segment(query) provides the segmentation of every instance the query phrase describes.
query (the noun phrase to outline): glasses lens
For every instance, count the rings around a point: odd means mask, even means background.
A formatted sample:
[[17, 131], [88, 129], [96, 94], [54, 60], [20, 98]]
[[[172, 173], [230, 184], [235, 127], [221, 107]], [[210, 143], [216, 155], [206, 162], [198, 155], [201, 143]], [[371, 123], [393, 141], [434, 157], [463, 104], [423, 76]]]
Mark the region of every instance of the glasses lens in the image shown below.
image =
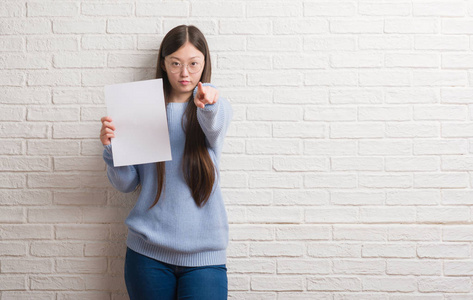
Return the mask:
[[190, 64], [186, 65], [176, 62], [171, 62], [170, 64], [170, 68], [169, 68], [171, 73], [177, 73], [181, 71], [183, 67], [186, 67], [189, 73], [198, 73], [202, 68], [203, 64], [199, 62], [191, 62]]
[[190, 73], [195, 73], [199, 72], [201, 68], [201, 64], [197, 62], [195, 62], [191, 63], [188, 67], [188, 69]]

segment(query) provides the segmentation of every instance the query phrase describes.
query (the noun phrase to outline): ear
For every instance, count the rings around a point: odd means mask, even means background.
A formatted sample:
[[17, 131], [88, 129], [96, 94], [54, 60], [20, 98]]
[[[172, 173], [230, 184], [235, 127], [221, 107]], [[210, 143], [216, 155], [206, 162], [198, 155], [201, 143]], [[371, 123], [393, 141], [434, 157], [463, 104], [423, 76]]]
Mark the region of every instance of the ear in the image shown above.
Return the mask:
[[161, 67], [164, 72], [166, 72], [166, 68], [164, 62], [164, 60], [161, 60]]

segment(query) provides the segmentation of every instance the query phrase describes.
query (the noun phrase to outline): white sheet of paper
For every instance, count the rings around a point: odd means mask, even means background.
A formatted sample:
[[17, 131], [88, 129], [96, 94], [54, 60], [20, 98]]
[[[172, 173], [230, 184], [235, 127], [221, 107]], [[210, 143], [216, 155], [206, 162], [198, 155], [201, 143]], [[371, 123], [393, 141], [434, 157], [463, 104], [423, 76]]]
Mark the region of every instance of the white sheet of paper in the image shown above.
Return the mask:
[[120, 166], [142, 164], [163, 161], [172, 160], [169, 135], [163, 89], [162, 79], [147, 80], [109, 85], [104, 87], [108, 116], [112, 117], [112, 122], [115, 126], [115, 138], [111, 139], [114, 167]]

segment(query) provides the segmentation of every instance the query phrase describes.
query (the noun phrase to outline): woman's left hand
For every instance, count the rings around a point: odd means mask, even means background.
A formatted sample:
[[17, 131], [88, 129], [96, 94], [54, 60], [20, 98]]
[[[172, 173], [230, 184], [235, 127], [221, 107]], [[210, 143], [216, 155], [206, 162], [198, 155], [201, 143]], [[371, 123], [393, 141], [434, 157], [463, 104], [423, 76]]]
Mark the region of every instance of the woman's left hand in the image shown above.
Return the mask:
[[217, 102], [219, 94], [217, 89], [214, 88], [210, 86], [203, 86], [201, 82], [199, 82], [197, 86], [198, 88], [196, 94], [194, 98], [194, 102], [197, 107], [204, 108], [206, 103], [207, 104], [213, 104]]

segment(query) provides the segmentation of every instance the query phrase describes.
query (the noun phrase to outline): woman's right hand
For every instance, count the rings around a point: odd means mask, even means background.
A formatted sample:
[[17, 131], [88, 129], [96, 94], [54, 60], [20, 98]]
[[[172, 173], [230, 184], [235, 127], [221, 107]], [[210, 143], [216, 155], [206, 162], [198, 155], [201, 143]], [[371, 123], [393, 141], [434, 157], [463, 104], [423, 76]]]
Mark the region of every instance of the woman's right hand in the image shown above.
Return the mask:
[[107, 116], [101, 118], [102, 126], [100, 133], [100, 139], [103, 145], [107, 145], [111, 144], [111, 138], [114, 138], [115, 136], [114, 134], [115, 126], [111, 123], [112, 121], [111, 117]]

